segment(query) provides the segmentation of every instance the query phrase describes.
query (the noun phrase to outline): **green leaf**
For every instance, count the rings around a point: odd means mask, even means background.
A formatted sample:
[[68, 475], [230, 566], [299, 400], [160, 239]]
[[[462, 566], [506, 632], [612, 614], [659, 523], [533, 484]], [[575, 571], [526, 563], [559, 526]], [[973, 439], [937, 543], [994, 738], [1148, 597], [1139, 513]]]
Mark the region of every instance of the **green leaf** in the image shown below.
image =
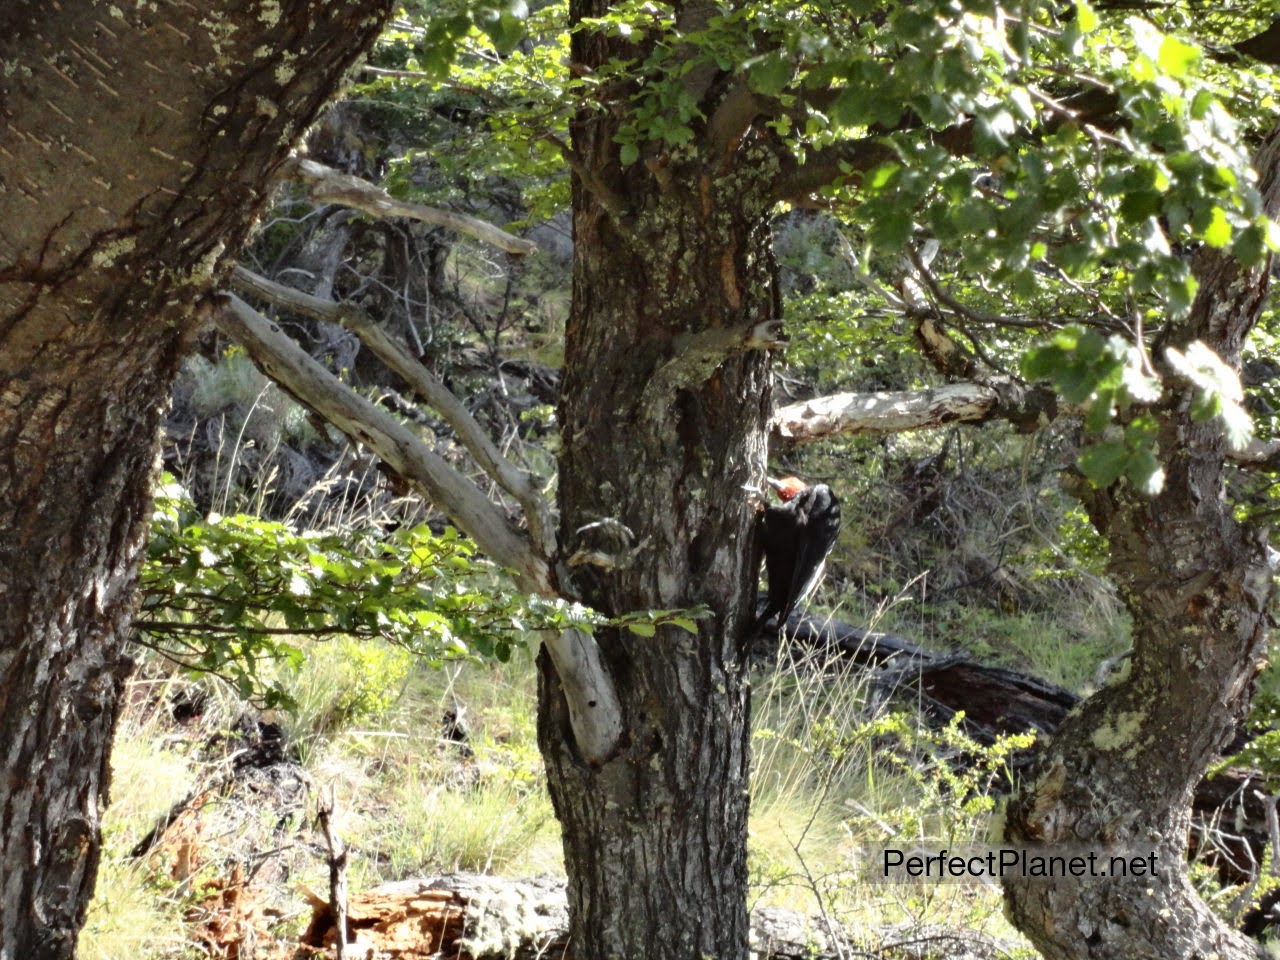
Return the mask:
[[1083, 473], [1097, 487], [1107, 487], [1116, 482], [1125, 472], [1129, 464], [1130, 451], [1122, 441], [1108, 441], [1090, 445], [1081, 453], [1078, 463]]
[[648, 638], [656, 635], [656, 627], [653, 623], [637, 622], [628, 622], [625, 627], [631, 632], [639, 636]]
[[791, 62], [783, 53], [775, 51], [749, 64], [747, 68], [748, 83], [752, 91], [767, 96], [776, 96], [782, 92], [791, 80], [794, 73], [794, 68]]
[[901, 168], [900, 164], [893, 162], [886, 162], [875, 167], [866, 175], [863, 181], [863, 186], [868, 190], [874, 193], [883, 190], [894, 176]]
[[1173, 36], [1165, 36], [1161, 42], [1157, 59], [1157, 64], [1166, 75], [1175, 79], [1182, 79], [1198, 64], [1201, 55], [1199, 48]]
[[1144, 446], [1132, 452], [1125, 466], [1124, 475], [1139, 491], [1149, 496], [1155, 496], [1163, 488], [1165, 473], [1152, 448], [1148, 446]]
[[1080, 32], [1086, 34], [1095, 31], [1099, 24], [1099, 17], [1087, 0], [1075, 0], [1076, 23]]
[[1114, 407], [1114, 391], [1101, 391], [1090, 406], [1085, 419], [1085, 430], [1092, 433], [1100, 433], [1109, 425]]
[[1210, 223], [1202, 232], [1203, 239], [1210, 246], [1216, 248], [1223, 248], [1231, 241], [1232, 229], [1225, 212], [1221, 207], [1216, 206], [1212, 208]]
[[1225, 436], [1230, 447], [1236, 451], [1241, 451], [1247, 446], [1254, 436], [1254, 426], [1252, 418], [1246, 409], [1239, 402], [1227, 402], [1222, 405], [1221, 415]]

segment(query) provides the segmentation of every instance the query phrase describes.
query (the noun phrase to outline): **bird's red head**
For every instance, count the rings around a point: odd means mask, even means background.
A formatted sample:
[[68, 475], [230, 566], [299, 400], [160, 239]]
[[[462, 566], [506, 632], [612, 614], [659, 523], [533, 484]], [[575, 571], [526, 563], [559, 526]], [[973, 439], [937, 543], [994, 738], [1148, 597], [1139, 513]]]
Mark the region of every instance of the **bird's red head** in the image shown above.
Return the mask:
[[772, 478], [767, 478], [768, 482], [783, 502], [789, 501], [809, 487], [806, 483], [797, 477], [790, 476], [777, 481]]

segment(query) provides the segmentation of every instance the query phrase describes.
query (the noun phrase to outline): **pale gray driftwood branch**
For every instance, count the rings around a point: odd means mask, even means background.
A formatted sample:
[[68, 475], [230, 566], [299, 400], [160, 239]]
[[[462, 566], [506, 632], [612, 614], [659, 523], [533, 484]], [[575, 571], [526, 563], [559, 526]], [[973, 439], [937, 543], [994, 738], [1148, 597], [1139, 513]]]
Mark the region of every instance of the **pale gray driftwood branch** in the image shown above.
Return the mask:
[[441, 226], [472, 237], [515, 255], [527, 255], [537, 251], [537, 245], [530, 241], [516, 237], [487, 222], [471, 216], [394, 198], [381, 187], [355, 176], [344, 173], [309, 159], [295, 156], [283, 167], [283, 176], [307, 184], [312, 199], [322, 203], [332, 203], [356, 209], [375, 217], [402, 217]]
[[517, 467], [504, 457], [481, 425], [451, 391], [400, 344], [380, 327], [359, 306], [319, 298], [277, 283], [238, 266], [232, 283], [239, 289], [301, 314], [341, 325], [352, 331], [391, 369], [401, 376], [427, 404], [437, 411], [454, 430], [459, 440], [487, 475], [517, 500], [523, 510], [533, 541], [544, 557], [554, 556], [556, 549], [554, 526], [549, 505], [541, 493], [535, 477]]
[[554, 580], [547, 560], [536, 552], [527, 536], [509, 521], [473, 482], [455, 469], [398, 420], [342, 383], [275, 325], [234, 294], [226, 294], [224, 307], [217, 313], [218, 328], [242, 345], [266, 374], [349, 437], [366, 445], [446, 514], [494, 560], [512, 570], [522, 588], [545, 596], [554, 595]]
[[[832, 394], [786, 405], [776, 410], [771, 425], [775, 440], [784, 444], [801, 444], [840, 435], [883, 434], [933, 429], [955, 423], [978, 423], [997, 420], [1010, 421], [1024, 430], [1034, 430], [1064, 416], [1078, 416], [1084, 412], [1081, 407], [1063, 402], [1046, 387], [1023, 385], [1011, 379], [992, 379], [984, 383], [960, 383], [913, 391]], [[1255, 439], [1240, 450], [1226, 449], [1226, 457], [1244, 469], [1280, 471], [1280, 441]]]
[[558, 632], [546, 630], [543, 635], [544, 646], [556, 669], [569, 709], [570, 722], [579, 752], [589, 763], [600, 764], [612, 757], [623, 733], [623, 725], [621, 705], [594, 638], [584, 630], [572, 628]]
[[977, 384], [955, 384], [916, 391], [835, 394], [791, 404], [776, 410], [773, 422], [774, 433], [786, 442], [807, 442], [832, 436], [865, 433], [891, 433], [933, 428], [956, 422], [977, 422], [992, 419], [1001, 405], [1001, 394], [993, 387]]
[[[470, 480], [458, 472], [396, 419], [343, 384], [272, 323], [234, 294], [226, 294], [223, 308], [217, 312], [218, 328], [241, 344], [265, 374], [352, 439], [366, 445], [454, 521], [489, 557], [512, 571], [520, 588], [544, 596], [557, 596], [557, 588], [548, 559]], [[593, 637], [583, 631], [572, 629], [543, 638], [568, 701], [575, 740], [586, 761], [601, 764], [613, 754], [623, 731], [620, 703]], [[313, 307], [326, 302], [312, 296]]]

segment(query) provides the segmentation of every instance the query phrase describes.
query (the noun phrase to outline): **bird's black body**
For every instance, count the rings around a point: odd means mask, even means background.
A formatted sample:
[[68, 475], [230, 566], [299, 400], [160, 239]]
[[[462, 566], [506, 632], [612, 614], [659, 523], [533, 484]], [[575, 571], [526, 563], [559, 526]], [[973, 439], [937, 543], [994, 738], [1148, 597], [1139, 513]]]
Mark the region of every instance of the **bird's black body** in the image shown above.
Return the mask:
[[775, 616], [780, 627], [798, 605], [804, 601], [816, 586], [824, 571], [826, 558], [835, 544], [841, 525], [839, 501], [827, 485], [817, 484], [790, 492], [801, 485], [798, 481], [785, 481], [774, 485], [785, 499], [782, 504], [766, 507], [760, 518], [760, 539], [768, 580], [767, 605], [755, 623], [759, 627]]

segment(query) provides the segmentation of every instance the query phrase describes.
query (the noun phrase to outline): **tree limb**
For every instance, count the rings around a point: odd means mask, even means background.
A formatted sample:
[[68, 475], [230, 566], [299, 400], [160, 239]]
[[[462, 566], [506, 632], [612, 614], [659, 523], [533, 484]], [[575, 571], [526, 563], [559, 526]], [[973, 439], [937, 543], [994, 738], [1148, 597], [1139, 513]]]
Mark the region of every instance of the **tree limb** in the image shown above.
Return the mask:
[[804, 443], [840, 434], [892, 433], [935, 428], [958, 422], [978, 423], [998, 419], [1008, 420], [1026, 429], [1050, 422], [1062, 412], [1052, 391], [1046, 388], [1028, 387], [1013, 380], [993, 378], [989, 383], [961, 383], [915, 391], [835, 394], [790, 404], [776, 411], [773, 421], [773, 439], [788, 444]]
[[453, 520], [496, 562], [512, 570], [521, 588], [546, 596], [555, 596], [554, 578], [546, 558], [539, 556], [524, 533], [515, 527], [469, 479], [462, 475], [396, 419], [343, 384], [278, 328], [234, 294], [226, 294], [215, 319], [219, 328], [243, 346], [262, 370], [299, 400], [353, 439], [365, 444]]
[[504, 457], [483, 428], [450, 390], [356, 305], [318, 298], [270, 280], [238, 266], [232, 281], [237, 288], [304, 315], [339, 324], [352, 331], [391, 369], [407, 381], [418, 395], [447, 421], [480, 467], [521, 505], [534, 543], [545, 557], [553, 556], [556, 550], [554, 527], [550, 509], [533, 476], [517, 467]]
[[394, 198], [382, 188], [358, 177], [346, 174], [309, 159], [293, 156], [283, 167], [283, 176], [308, 184], [311, 199], [323, 203], [333, 203], [359, 210], [377, 218], [404, 217], [444, 227], [493, 245], [513, 255], [526, 255], [537, 251], [537, 246], [533, 242], [514, 236], [487, 222], [471, 216]]
[[655, 370], [643, 391], [642, 406], [653, 420], [659, 421], [667, 418], [676, 393], [680, 390], [706, 382], [731, 353], [741, 350], [768, 350], [782, 348], [786, 343], [779, 320], [768, 319], [748, 329], [725, 327], [712, 327], [695, 334], [681, 334], [674, 339], [674, 355]]
[[[908, 113], [900, 124], [891, 129], [877, 130], [875, 136], [836, 142], [811, 152], [802, 164], [791, 158], [785, 161], [775, 183], [774, 198], [779, 201], [800, 202], [816, 191], [839, 181], [852, 173], [865, 173], [886, 162], [901, 160], [900, 154], [888, 137], [892, 134], [923, 130], [923, 123], [916, 115]], [[1104, 131], [1120, 125], [1119, 98], [1112, 90], [1091, 88], [1054, 102], [1054, 112], [1040, 127], [1046, 133], [1050, 133], [1067, 123], [1087, 125]], [[954, 156], [969, 156], [973, 153], [975, 121], [967, 119], [930, 134], [930, 142]]]
[[600, 655], [599, 648], [591, 634], [575, 627], [558, 632], [546, 630], [543, 634], [544, 646], [554, 665], [568, 706], [575, 742], [584, 759], [595, 765], [601, 764], [613, 756], [623, 735], [623, 722], [621, 704]]
[[[365, 444], [446, 514], [494, 560], [512, 571], [521, 589], [548, 597], [558, 596], [557, 583], [547, 560], [522, 532], [516, 528], [474, 484], [436, 454], [400, 422], [340, 382], [277, 327], [233, 294], [224, 294], [222, 309], [216, 313], [218, 328], [241, 344], [264, 372], [295, 397], [354, 440]], [[594, 639], [584, 631], [573, 629], [543, 638], [567, 698], [576, 745], [586, 761], [601, 764], [613, 754], [623, 729], [620, 702]]]
[[777, 101], [765, 98], [752, 91], [745, 82], [731, 89], [712, 113], [708, 122], [705, 138], [713, 156], [723, 163], [727, 163], [746, 132], [758, 116], [770, 106], [778, 106]]

